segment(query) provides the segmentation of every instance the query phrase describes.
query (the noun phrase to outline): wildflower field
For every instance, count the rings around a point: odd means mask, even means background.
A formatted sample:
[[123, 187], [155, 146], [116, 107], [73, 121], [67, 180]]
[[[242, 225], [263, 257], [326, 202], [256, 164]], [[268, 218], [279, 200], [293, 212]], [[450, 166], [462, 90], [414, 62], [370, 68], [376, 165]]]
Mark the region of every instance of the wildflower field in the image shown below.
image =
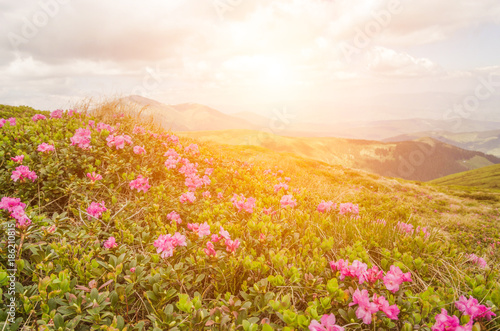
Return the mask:
[[0, 262], [0, 330], [316, 330], [500, 330], [500, 201], [498, 192], [485, 190], [478, 195], [431, 185], [389, 178], [254, 147], [223, 146], [180, 137], [129, 114], [103, 107], [91, 112], [71, 110], [38, 111], [28, 107], [0, 106]]

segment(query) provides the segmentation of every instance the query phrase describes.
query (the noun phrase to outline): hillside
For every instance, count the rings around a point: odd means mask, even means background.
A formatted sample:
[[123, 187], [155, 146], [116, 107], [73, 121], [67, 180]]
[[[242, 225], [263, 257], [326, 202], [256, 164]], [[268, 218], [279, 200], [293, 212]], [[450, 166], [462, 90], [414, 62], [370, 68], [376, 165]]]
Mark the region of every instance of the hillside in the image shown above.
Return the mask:
[[[500, 309], [500, 250], [499, 192], [484, 191], [491, 199], [476, 199], [449, 188], [383, 177], [290, 154], [277, 153], [258, 146], [230, 146], [181, 137], [106, 105], [78, 111], [41, 112], [28, 108], [0, 106], [0, 170], [2, 237], [0, 244], [0, 329], [77, 330], [238, 330], [253, 331], [322, 329], [339, 330], [427, 330], [440, 327], [445, 319], [475, 330], [498, 330]], [[16, 269], [13, 282], [10, 269]]]
[[386, 142], [397, 142], [417, 139], [425, 137], [429, 137], [464, 149], [478, 151], [500, 157], [500, 130], [492, 130], [490, 131], [481, 131], [457, 133], [442, 131], [435, 132], [431, 131], [419, 132], [411, 134], [405, 134], [385, 139]]
[[500, 163], [500, 158], [478, 152], [468, 151], [431, 139], [423, 139], [416, 141], [408, 141], [393, 143], [384, 143], [375, 141], [355, 140], [336, 138], [286, 137], [260, 131], [242, 130], [228, 130], [226, 131], [213, 131], [181, 132], [180, 135], [224, 144], [237, 145], [251, 145], [263, 147], [278, 152], [290, 153], [332, 164], [338, 164], [346, 167], [364, 170], [384, 176], [397, 177], [412, 180], [427, 181], [455, 173], [473, 169], [493, 164]]
[[123, 107], [129, 111], [134, 111], [141, 114], [144, 119], [151, 119], [156, 123], [166, 129], [176, 131], [220, 130], [231, 129], [255, 129], [257, 126], [241, 118], [231, 116], [209, 107], [200, 104], [190, 103], [175, 105], [169, 105], [163, 104], [157, 101], [139, 96], [129, 96], [118, 100], [117, 103], [122, 103], [121, 107]]
[[438, 185], [447, 185], [466, 186], [478, 188], [489, 189], [493, 189], [500, 190], [500, 164], [493, 165], [484, 167], [477, 169], [459, 173], [451, 175], [436, 179], [429, 182]]

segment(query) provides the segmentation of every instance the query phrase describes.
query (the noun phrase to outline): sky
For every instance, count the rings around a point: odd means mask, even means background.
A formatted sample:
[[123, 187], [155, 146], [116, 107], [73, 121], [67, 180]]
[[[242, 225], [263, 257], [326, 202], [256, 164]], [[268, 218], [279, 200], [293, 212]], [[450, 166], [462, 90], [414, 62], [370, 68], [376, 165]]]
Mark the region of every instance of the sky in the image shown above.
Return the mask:
[[284, 108], [301, 120], [310, 122], [423, 118], [444, 119], [456, 116], [470, 119], [500, 121], [500, 0], [227, 0], [147, 0], [143, 1], [75, 0], [0, 0], [0, 104], [27, 105], [40, 109], [70, 108], [83, 99], [97, 100], [134, 94], [171, 104], [191, 102], [204, 104], [228, 113], [250, 111], [263, 115]]

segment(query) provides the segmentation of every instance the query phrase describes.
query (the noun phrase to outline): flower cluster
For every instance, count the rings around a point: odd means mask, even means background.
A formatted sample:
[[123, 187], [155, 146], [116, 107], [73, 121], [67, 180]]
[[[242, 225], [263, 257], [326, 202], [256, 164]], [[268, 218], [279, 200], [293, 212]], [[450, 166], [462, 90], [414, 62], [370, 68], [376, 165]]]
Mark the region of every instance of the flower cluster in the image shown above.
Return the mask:
[[23, 161], [25, 156], [23, 155], [17, 155], [19, 156], [11, 157], [11, 160], [19, 164], [22, 164]]
[[308, 327], [310, 331], [344, 331], [344, 328], [340, 326], [336, 325], [336, 319], [333, 313], [329, 315], [326, 314], [321, 317], [320, 322], [316, 321], [318, 320], [313, 319]]
[[283, 182], [279, 183], [275, 185], [274, 186], [274, 191], [277, 192], [282, 189], [285, 191], [286, 191], [290, 188], [289, 187], [287, 183], [281, 183]]
[[176, 247], [181, 246], [187, 246], [186, 237], [177, 232], [172, 236], [170, 234], [164, 235], [160, 235], [158, 239], [154, 243], [154, 247], [156, 247], [158, 255], [159, 253], [162, 258], [165, 258], [173, 256], [174, 251]]
[[71, 141], [71, 145], [76, 145], [82, 149], [86, 149], [90, 148], [91, 137], [91, 133], [90, 129], [78, 128], [80, 129], [77, 129], [73, 137], [70, 138]]
[[395, 293], [399, 290], [399, 286], [404, 282], [410, 282], [412, 281], [410, 272], [404, 273], [403, 273], [399, 267], [392, 265], [391, 265], [389, 270], [383, 278], [384, 283], [387, 289], [393, 293]]
[[422, 227], [418, 226], [415, 230], [412, 224], [402, 222], [398, 222], [396, 226], [399, 232], [408, 235], [418, 234], [422, 233], [424, 236], [424, 238], [428, 238], [430, 235], [429, 230], [428, 232], [427, 227]]
[[475, 254], [468, 254], [467, 256], [468, 260], [476, 264], [482, 268], [486, 268], [488, 265], [486, 261], [482, 258], [478, 256]]
[[118, 246], [116, 242], [116, 239], [112, 236], [111, 235], [104, 243], [104, 247], [109, 249], [114, 248]]
[[149, 179], [140, 175], [138, 175], [138, 177], [130, 182], [129, 185], [131, 189], [137, 189], [138, 192], [142, 191], [141, 190], [145, 193], [148, 191], [151, 186], [149, 184]]
[[177, 224], [181, 224], [182, 222], [182, 220], [180, 216], [177, 212], [173, 211], [167, 215], [167, 219], [171, 221], [175, 221]]
[[359, 206], [351, 203], [340, 203], [339, 208], [339, 213], [342, 215], [346, 214], [357, 215], [359, 214]]
[[199, 154], [199, 148], [197, 144], [190, 144], [190, 145], [185, 147], [184, 150], [186, 153], [190, 153], [194, 155]]
[[436, 323], [432, 326], [431, 330], [434, 331], [468, 331], [472, 330], [472, 319], [465, 325], [461, 327], [458, 317], [454, 315], [449, 316], [447, 310], [443, 308], [439, 314], [435, 317]]
[[35, 172], [30, 170], [28, 166], [20, 165], [12, 172], [11, 179], [15, 182], [19, 180], [22, 182], [26, 179], [32, 180], [33, 183], [37, 178], [38, 178]]
[[282, 208], [286, 208], [289, 207], [294, 208], [297, 204], [296, 200], [294, 199], [292, 195], [285, 195], [281, 198], [280, 203]]
[[103, 212], [107, 211], [104, 201], [100, 202], [102, 203], [92, 202], [90, 205], [87, 209], [87, 214], [91, 215], [87, 218], [91, 219], [91, 217], [98, 218], [100, 218], [101, 217]]
[[196, 233], [200, 238], [210, 235], [210, 227], [207, 222], [206, 222], [202, 224], [194, 223], [189, 223], [187, 226], [188, 229]]
[[140, 146], [134, 146], [133, 151], [136, 154], [141, 155], [146, 153], [146, 151], [144, 147]]
[[237, 194], [234, 194], [232, 198], [231, 197], [231, 201], [233, 204], [237, 209], [239, 211], [243, 210], [249, 213], [253, 213], [256, 203], [256, 199], [254, 198], [247, 198], [242, 194], [238, 196]]
[[134, 134], [145, 134], [146, 132], [146, 130], [141, 126], [135, 126], [132, 132]]
[[0, 200], [0, 209], [8, 211], [13, 218], [16, 219], [16, 227], [22, 227], [31, 225], [31, 220], [26, 216], [25, 211], [26, 205], [18, 198], [4, 197]]
[[43, 143], [39, 145], [38, 144], [37, 151], [45, 153], [56, 150], [54, 149], [56, 148], [52, 145], [47, 143]]
[[50, 118], [55, 119], [57, 119], [62, 118], [63, 112], [63, 110], [59, 109], [55, 110], [50, 113]]
[[6, 119], [0, 118], [0, 128], [2, 128], [5, 124], [6, 123], [8, 122], [11, 126], [15, 126], [16, 124], [16, 119], [12, 117], [8, 119]]
[[318, 212], [327, 213], [325, 212], [330, 212], [331, 210], [336, 208], [336, 204], [335, 204], [331, 201], [327, 201], [325, 202], [324, 200], [318, 205], [317, 210]]
[[340, 274], [340, 279], [342, 280], [346, 277], [357, 278], [359, 283], [362, 284], [366, 281], [371, 283], [375, 282], [383, 277], [383, 271], [379, 270], [377, 266], [373, 266], [372, 268], [368, 269], [368, 265], [358, 260], [354, 260], [352, 264], [349, 264], [349, 260], [340, 259], [336, 262], [333, 261], [329, 263], [332, 270], [333, 271], [339, 270]]
[[180, 197], [180, 202], [184, 204], [184, 203], [188, 202], [193, 203], [196, 201], [196, 197], [194, 193], [190, 191], [190, 192], [183, 193]]
[[132, 144], [132, 140], [130, 136], [126, 135], [119, 135], [115, 136], [111, 134], [106, 138], [106, 139], [108, 147], [112, 147], [115, 146], [117, 150], [125, 148], [125, 144], [129, 144], [130, 145]]
[[45, 120], [47, 119], [46, 116], [45, 116], [41, 114], [37, 114], [33, 116], [32, 119], [35, 122], [41, 120]]
[[484, 305], [479, 304], [478, 300], [471, 296], [468, 300], [465, 296], [460, 296], [459, 300], [455, 304], [456, 308], [465, 315], [469, 315], [473, 321], [480, 318], [487, 318], [487, 320], [491, 320], [491, 316], [492, 317], [497, 315], [491, 311], [491, 308], [489, 308]]
[[108, 124], [101, 122], [99, 122], [98, 124], [97, 122], [96, 129], [99, 133], [100, 132], [104, 130], [108, 131], [111, 135], [112, 134], [117, 131], [118, 126], [119, 128], [119, 123], [116, 128]]
[[362, 290], [356, 289], [353, 295], [353, 300], [348, 306], [358, 305], [356, 312], [356, 316], [361, 319], [362, 319], [364, 324], [370, 324], [372, 320], [372, 314], [381, 311], [385, 313], [387, 317], [394, 320], [398, 320], [398, 315], [400, 311], [397, 305], [389, 305], [389, 303], [385, 297], [374, 294], [371, 303], [368, 291], [364, 289]]

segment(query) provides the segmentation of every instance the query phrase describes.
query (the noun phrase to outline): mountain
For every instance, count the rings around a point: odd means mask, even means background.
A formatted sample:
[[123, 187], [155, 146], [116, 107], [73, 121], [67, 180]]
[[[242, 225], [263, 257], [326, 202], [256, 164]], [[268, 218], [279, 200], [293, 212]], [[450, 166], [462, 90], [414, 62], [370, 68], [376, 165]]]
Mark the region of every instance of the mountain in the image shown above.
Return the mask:
[[450, 175], [430, 181], [433, 184], [451, 186], [451, 185], [460, 186], [466, 186], [479, 188], [494, 189], [500, 190], [500, 164], [496, 164], [490, 166], [482, 167], [478, 169], [462, 172]]
[[138, 113], [145, 118], [152, 118], [156, 123], [160, 124], [163, 128], [175, 131], [221, 130], [230, 129], [257, 129], [256, 125], [249, 122], [243, 119], [228, 115], [210, 107], [194, 103], [187, 103], [175, 105], [167, 105], [154, 100], [135, 95], [119, 99], [124, 106], [133, 111]]
[[415, 180], [427, 181], [455, 173], [494, 164], [500, 163], [500, 158], [479, 152], [465, 150], [430, 138], [426, 138], [413, 141], [393, 142], [384, 142], [324, 137], [320, 138], [312, 137], [297, 137], [279, 136], [261, 131], [247, 130], [227, 130], [219, 131], [181, 132], [178, 135], [230, 145], [237, 145], [260, 146], [276, 152], [292, 153], [304, 157], [322, 161], [329, 164], [336, 164], [347, 167], [365, 170], [380, 175]]
[[500, 122], [469, 120], [464, 120], [458, 124], [454, 121], [415, 118], [413, 119], [374, 121], [341, 123], [332, 125], [328, 135], [326, 136], [332, 136], [357, 139], [384, 140], [392, 137], [406, 134], [410, 134], [427, 131], [446, 131], [454, 133], [489, 131], [490, 130], [500, 130]]
[[455, 133], [444, 131], [427, 131], [400, 135], [385, 139], [386, 142], [398, 142], [408, 140], [412, 140], [424, 137], [431, 137], [435, 139], [461, 148], [471, 150], [480, 151], [484, 153], [494, 155], [500, 158], [500, 130], [490, 130], [492, 131]]

